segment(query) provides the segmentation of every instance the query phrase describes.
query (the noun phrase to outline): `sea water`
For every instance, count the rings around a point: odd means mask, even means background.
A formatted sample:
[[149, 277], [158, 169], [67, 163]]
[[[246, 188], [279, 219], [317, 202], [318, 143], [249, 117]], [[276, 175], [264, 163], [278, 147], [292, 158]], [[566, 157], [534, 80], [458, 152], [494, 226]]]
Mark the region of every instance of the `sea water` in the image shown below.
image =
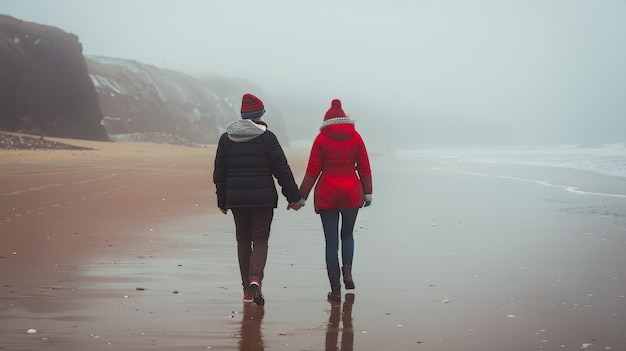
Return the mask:
[[[560, 187], [567, 191], [580, 194], [626, 198], [626, 145], [619, 143], [603, 145], [596, 147], [588, 147], [577, 145], [565, 145], [549, 147], [467, 148], [443, 149], [412, 149], [398, 150], [394, 152], [395, 159], [403, 161], [431, 159], [439, 161], [442, 166], [449, 170], [477, 175], [501, 177], [513, 180], [534, 182], [547, 186]], [[498, 174], [499, 166], [510, 166], [510, 169], [555, 169], [568, 170], [598, 175], [595, 182], [600, 183], [612, 182], [611, 191], [601, 191], [585, 190], [583, 184], [571, 184], [572, 178], [547, 180], [543, 178], [535, 178], [527, 172], [519, 175], [509, 173], [505, 174]], [[477, 173], [474, 169], [481, 169]]]

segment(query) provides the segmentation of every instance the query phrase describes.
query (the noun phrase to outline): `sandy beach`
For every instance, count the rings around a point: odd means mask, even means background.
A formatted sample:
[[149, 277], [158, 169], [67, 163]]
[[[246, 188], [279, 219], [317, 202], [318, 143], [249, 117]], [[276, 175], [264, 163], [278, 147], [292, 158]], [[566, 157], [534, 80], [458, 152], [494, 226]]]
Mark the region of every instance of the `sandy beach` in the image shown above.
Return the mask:
[[[338, 305], [325, 301], [328, 288], [323, 255], [324, 240], [319, 219], [309, 204], [299, 211], [286, 211], [284, 198], [275, 213], [264, 285], [266, 308], [242, 303], [232, 216], [217, 212], [211, 175], [214, 147], [199, 148], [141, 143], [108, 143], [58, 139], [93, 150], [0, 150], [0, 350], [475, 350], [626, 350], [626, 183], [623, 179], [570, 170], [481, 165], [451, 165], [435, 158], [405, 160], [377, 152], [371, 155], [374, 178], [374, 203], [361, 211], [357, 222], [354, 273], [357, 288]], [[308, 150], [285, 148], [298, 183], [302, 178]], [[572, 184], [587, 192], [567, 191]]]

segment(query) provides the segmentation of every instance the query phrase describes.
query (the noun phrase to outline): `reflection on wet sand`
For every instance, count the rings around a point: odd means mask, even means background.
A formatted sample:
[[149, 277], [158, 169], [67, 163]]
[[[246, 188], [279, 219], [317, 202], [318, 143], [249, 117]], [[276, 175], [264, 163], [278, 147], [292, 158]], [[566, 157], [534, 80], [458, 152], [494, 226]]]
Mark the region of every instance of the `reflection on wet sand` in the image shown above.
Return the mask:
[[[353, 294], [346, 294], [343, 304], [332, 302], [331, 305], [331, 310], [327, 328], [325, 350], [328, 351], [352, 351], [354, 342], [354, 333], [352, 321], [352, 308], [354, 303], [355, 295]], [[341, 340], [338, 346], [339, 333], [341, 330]], [[342, 322], [342, 328], [338, 325]]]
[[243, 310], [243, 318], [241, 324], [241, 337], [239, 345], [239, 349], [242, 351], [262, 351], [265, 347], [261, 330], [261, 325], [265, 310], [253, 303], [245, 303]]

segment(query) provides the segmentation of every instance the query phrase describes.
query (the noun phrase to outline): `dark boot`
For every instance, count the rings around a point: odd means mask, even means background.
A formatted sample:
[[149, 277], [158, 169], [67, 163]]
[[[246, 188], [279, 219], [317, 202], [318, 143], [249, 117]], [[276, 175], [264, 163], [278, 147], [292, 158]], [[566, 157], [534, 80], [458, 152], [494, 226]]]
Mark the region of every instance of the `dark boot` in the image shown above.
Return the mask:
[[343, 279], [346, 289], [355, 289], [355, 286], [353, 280], [351, 270], [352, 272], [352, 266], [344, 266], [342, 267]]
[[332, 302], [341, 302], [341, 286], [339, 283], [333, 284], [335, 283], [331, 283], [331, 290], [328, 294], [328, 300]]

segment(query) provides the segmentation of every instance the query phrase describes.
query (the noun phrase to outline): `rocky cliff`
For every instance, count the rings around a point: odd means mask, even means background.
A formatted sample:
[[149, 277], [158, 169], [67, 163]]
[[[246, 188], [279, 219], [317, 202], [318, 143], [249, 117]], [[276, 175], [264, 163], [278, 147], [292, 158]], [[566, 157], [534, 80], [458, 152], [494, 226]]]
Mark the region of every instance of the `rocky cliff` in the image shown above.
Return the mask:
[[[257, 93], [262, 90], [250, 82], [239, 79], [216, 77], [197, 78], [178, 72], [130, 60], [93, 56], [87, 56], [87, 62], [91, 79], [97, 91], [104, 118], [103, 122], [109, 134], [149, 133], [160, 132], [184, 138], [196, 143], [215, 144], [227, 124], [239, 118], [240, 114], [241, 95], [249, 91]], [[280, 113], [264, 98], [268, 110], [273, 111], [269, 126], [277, 135], [285, 137], [285, 127]]]
[[159, 133], [185, 139], [194, 143], [211, 144], [216, 142], [228, 123], [239, 118], [241, 95], [246, 92], [258, 94], [265, 101], [270, 128], [287, 143], [282, 115], [256, 85], [245, 80], [221, 77], [209, 77], [197, 78], [181, 73], [130, 60], [93, 56], [83, 56], [78, 37], [56, 28], [22, 21], [0, 14], [0, 130], [85, 139], [108, 140], [109, 136], [147, 134]]
[[104, 118], [103, 122], [109, 134], [160, 132], [180, 136], [199, 143], [213, 143], [219, 133], [217, 123], [221, 118], [233, 120], [236, 116], [235, 112], [224, 99], [214, 94], [193, 77], [133, 61], [101, 57], [87, 57], [89, 75], [97, 91]]
[[86, 63], [82, 53], [82, 47], [76, 35], [67, 33], [57, 28], [26, 22], [0, 14], [0, 129], [11, 131], [19, 131], [61, 137], [101, 140], [109, 140], [105, 130], [101, 123], [103, 117], [98, 102], [97, 94], [89, 77]]

